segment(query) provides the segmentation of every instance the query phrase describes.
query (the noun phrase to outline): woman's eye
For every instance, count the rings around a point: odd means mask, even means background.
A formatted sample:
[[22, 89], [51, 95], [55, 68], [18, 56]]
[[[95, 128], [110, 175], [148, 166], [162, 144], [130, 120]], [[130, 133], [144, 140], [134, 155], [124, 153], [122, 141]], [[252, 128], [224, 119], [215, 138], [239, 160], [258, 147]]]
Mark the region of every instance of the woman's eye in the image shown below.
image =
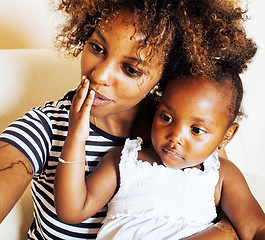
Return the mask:
[[193, 133], [197, 134], [201, 134], [205, 133], [205, 131], [197, 127], [192, 127], [191, 129]]
[[143, 73], [137, 70], [133, 67], [128, 64], [124, 64], [123, 66], [123, 70], [128, 76], [133, 77], [140, 77], [142, 74]]
[[160, 115], [162, 120], [168, 123], [171, 123], [172, 122], [172, 118], [164, 114], [162, 114]]
[[105, 54], [105, 52], [104, 48], [93, 42], [91, 42], [89, 43], [91, 51], [96, 54]]

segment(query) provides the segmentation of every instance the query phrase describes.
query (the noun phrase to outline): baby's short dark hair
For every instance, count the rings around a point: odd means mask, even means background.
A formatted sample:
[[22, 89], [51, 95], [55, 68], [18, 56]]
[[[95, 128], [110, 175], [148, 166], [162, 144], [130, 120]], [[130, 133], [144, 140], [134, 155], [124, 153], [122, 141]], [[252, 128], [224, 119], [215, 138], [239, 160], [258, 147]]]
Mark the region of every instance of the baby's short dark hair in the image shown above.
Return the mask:
[[210, 79], [214, 84], [217, 87], [222, 91], [224, 92], [224, 96], [231, 96], [231, 100], [229, 105], [228, 108], [228, 116], [229, 125], [230, 125], [236, 121], [240, 120], [244, 117], [246, 117], [246, 113], [245, 115], [242, 105], [243, 95], [244, 93], [242, 80], [241, 80], [240, 76], [237, 71], [233, 69], [230, 65], [225, 62], [219, 62], [217, 69], [216, 69], [214, 77]]

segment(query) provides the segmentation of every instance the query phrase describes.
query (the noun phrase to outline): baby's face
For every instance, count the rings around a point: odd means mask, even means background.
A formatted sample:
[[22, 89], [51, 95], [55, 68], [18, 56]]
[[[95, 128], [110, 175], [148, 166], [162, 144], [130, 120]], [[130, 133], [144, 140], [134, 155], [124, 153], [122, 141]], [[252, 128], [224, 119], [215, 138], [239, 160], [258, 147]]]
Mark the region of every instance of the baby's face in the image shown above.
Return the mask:
[[166, 167], [181, 169], [198, 165], [201, 163], [214, 152], [222, 141], [228, 127], [228, 123], [227, 112], [231, 97], [228, 90], [228, 95], [206, 80], [201, 77], [186, 77], [172, 80], [168, 83], [163, 97], [155, 115], [152, 128], [152, 141], [155, 149]]

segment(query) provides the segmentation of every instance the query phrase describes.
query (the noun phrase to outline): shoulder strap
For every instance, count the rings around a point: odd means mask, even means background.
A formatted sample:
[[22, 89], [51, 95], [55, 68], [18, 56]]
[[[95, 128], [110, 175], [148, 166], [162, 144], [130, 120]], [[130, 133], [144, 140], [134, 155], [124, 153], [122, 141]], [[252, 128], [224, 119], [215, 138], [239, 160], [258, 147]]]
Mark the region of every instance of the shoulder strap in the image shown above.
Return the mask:
[[142, 150], [141, 149], [141, 145], [143, 142], [141, 138], [139, 137], [136, 138], [138, 139], [130, 140], [128, 137], [125, 142], [124, 147], [121, 153], [121, 161], [119, 162], [124, 162], [130, 160], [137, 160], [138, 156], [138, 151]]

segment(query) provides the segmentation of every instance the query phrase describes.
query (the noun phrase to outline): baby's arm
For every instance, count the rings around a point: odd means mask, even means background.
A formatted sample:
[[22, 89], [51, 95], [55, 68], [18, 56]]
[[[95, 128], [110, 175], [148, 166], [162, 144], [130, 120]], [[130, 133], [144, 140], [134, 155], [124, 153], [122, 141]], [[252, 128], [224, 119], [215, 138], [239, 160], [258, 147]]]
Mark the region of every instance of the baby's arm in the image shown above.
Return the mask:
[[60, 157], [65, 161], [64, 163], [60, 162], [57, 167], [55, 179], [55, 205], [58, 216], [62, 221], [69, 223], [78, 223], [92, 216], [105, 205], [115, 192], [117, 184], [116, 167], [113, 161], [109, 158], [102, 160], [92, 174], [90, 174], [85, 180], [85, 141], [87, 140], [89, 131], [89, 123], [90, 111], [94, 96], [93, 92], [87, 97], [89, 86], [89, 82], [83, 79], [77, 90], [72, 102], [72, 105], [70, 111], [69, 128], [67, 137]]
[[240, 239], [265, 239], [265, 215], [255, 198], [253, 196], [243, 175], [240, 171], [234, 164], [227, 160], [221, 159], [220, 177], [222, 188], [220, 203], [221, 208], [225, 212], [226, 216], [230, 219], [237, 232]]

